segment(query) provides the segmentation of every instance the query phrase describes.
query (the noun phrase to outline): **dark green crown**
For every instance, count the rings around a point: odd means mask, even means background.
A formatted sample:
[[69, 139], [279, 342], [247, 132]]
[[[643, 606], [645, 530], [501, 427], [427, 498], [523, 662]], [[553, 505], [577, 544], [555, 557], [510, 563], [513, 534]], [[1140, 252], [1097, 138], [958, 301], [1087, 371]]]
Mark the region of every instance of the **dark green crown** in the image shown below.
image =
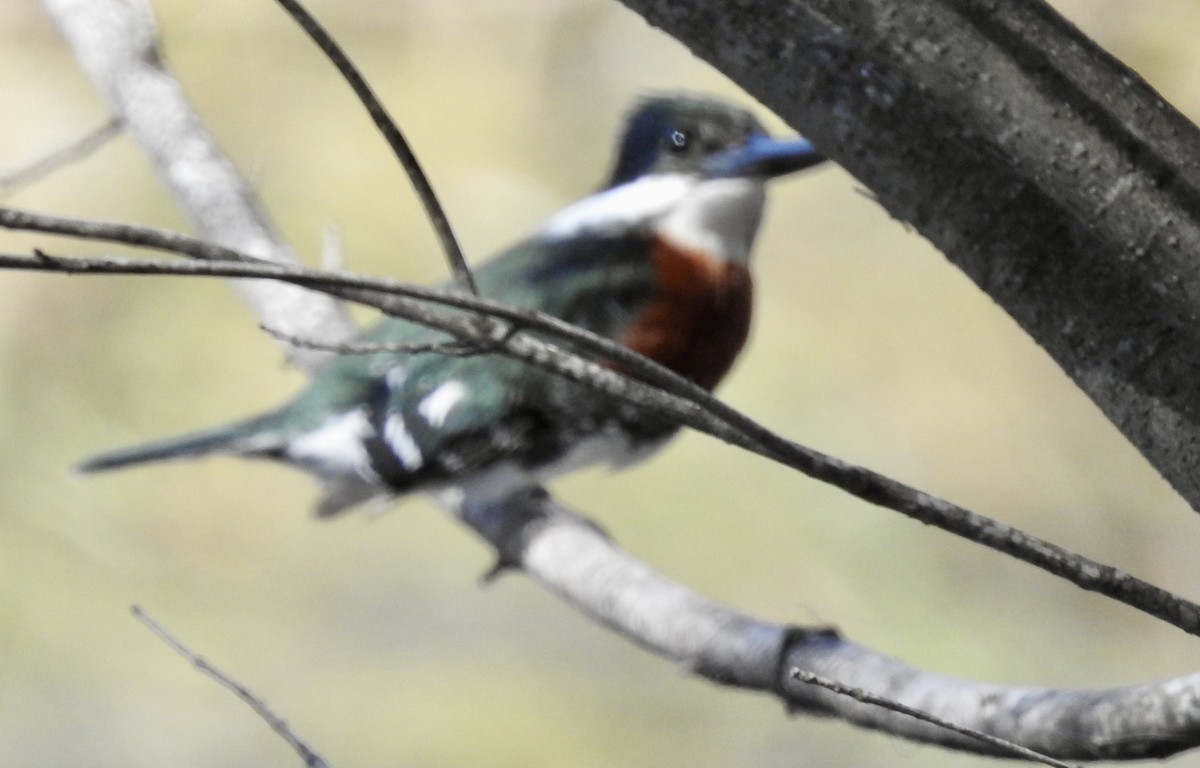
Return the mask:
[[752, 135], [765, 133], [763, 127], [752, 114], [741, 108], [716, 99], [689, 95], [665, 95], [647, 98], [636, 107], [627, 120], [616, 163], [608, 183], [609, 187], [623, 184], [648, 173], [701, 172], [704, 160], [720, 152], [743, 145]]

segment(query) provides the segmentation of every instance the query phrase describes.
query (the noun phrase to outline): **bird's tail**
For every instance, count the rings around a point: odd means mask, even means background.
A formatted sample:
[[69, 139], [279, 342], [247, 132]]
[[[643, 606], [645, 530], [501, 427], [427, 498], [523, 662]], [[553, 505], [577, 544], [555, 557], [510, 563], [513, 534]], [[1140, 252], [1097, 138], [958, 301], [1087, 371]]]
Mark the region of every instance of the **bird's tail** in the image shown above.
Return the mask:
[[276, 427], [279, 413], [270, 413], [262, 416], [214, 428], [119, 449], [91, 457], [77, 465], [76, 470], [81, 473], [91, 473], [118, 469], [147, 462], [204, 456], [214, 453], [269, 456], [283, 448], [287, 438]]

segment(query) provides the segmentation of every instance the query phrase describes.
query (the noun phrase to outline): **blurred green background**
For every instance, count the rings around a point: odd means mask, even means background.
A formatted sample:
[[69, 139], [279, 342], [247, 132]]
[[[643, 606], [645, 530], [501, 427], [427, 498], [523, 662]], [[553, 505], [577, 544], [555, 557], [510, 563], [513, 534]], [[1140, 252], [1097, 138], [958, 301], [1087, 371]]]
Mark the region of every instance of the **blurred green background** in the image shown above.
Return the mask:
[[[302, 383], [223, 284], [190, 280], [1, 275], [0, 284], [0, 764], [7, 766], [297, 765], [297, 758], [236, 700], [188, 668], [127, 614], [136, 602], [267, 700], [337, 766], [706, 766], [983, 765], [981, 761], [810, 718], [788, 718], [775, 701], [700, 682], [573, 613], [517, 575], [481, 589], [490, 551], [429, 503], [409, 500], [385, 515], [317, 523], [307, 515], [316, 494], [306, 478], [271, 465], [220, 459], [83, 479], [68, 468], [88, 453], [237, 417], [276, 404]], [[1200, 596], [1200, 522], [1014, 323], [919, 237], [888, 217], [840, 170], [828, 169], [777, 185], [756, 256], [760, 295], [753, 342], [721, 396], [786, 435], [989, 514], [1195, 598]], [[838, 625], [851, 638], [937, 672], [992, 681], [1050, 686], [1114, 686], [1185, 674], [1200, 666], [1197, 641], [1026, 566], [865, 504], [706, 438], [688, 434], [651, 462], [617, 475], [592, 471], [555, 485], [562, 498], [597, 516], [625, 548], [705, 594], [771, 620]], [[632, 98], [652, 88], [710, 90], [750, 102], [735, 86], [619, 5], [598, 0], [366, 0], [354, 3], [311, 3], [355, 57], [418, 149], [470, 253], [482, 258], [594, 186], [608, 168], [611, 137]], [[313, 260], [326, 227], [339, 227], [350, 268], [422, 281], [442, 280], [446, 270], [404, 176], [330, 67], [270, 0], [156, 0], [167, 59], [222, 143], [255, 182], [289, 241]], [[24, 165], [104, 120], [105, 111], [33, 0], [0, 3], [0, 173]], [[1193, 117], [1200, 116], [1200, 6], [1192, 0], [1061, 0], [1061, 9]], [[131, 141], [122, 137], [90, 159], [3, 201], [26, 209], [181, 228], [185, 225]], [[0, 233], [0, 251], [96, 252], [85, 245]], [[1200, 754], [1173, 763], [1200, 767]]]

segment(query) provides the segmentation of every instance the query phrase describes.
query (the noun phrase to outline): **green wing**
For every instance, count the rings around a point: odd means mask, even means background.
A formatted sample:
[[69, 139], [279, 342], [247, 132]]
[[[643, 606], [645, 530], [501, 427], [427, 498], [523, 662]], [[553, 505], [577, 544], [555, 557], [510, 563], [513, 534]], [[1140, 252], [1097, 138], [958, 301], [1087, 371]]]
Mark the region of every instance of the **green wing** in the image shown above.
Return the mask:
[[[312, 390], [293, 404], [296, 409], [328, 412], [368, 402], [377, 437], [402, 460], [386, 478], [396, 488], [447, 478], [507, 457], [532, 466], [552, 457], [622, 413], [633, 419], [629, 410], [562, 378], [496, 353], [459, 357], [428, 353], [402, 355], [377, 354], [336, 360], [316, 381]], [[538, 310], [611, 338], [617, 338], [649, 297], [655, 284], [652, 266], [641, 246], [645, 241], [632, 238], [599, 238], [583, 247], [579, 243], [527, 241], [476, 271], [482, 295], [518, 306]], [[449, 340], [446, 335], [404, 321], [386, 320], [363, 336], [365, 342], [432, 342]]]
[[[608, 404], [560, 378], [496, 354], [467, 357], [379, 352], [367, 355], [340, 355], [319, 372], [308, 389], [278, 410], [219, 427], [105, 453], [81, 463], [80, 471], [101, 471], [149, 461], [202, 455], [222, 451], [292, 460], [291, 446], [351, 414], [365, 414], [373, 430], [326, 436], [305, 446], [303, 465], [331, 481], [345, 461], [322, 467], [321, 450], [333, 457], [355, 451], [347, 442], [361, 439], [373, 464], [396, 464], [382, 475], [397, 490], [486, 464], [503, 456], [519, 456], [533, 463], [595, 427]], [[516, 246], [476, 271], [483, 295], [522, 307], [540, 310], [612, 338], [617, 336], [653, 289], [652, 267], [633, 239], [599, 239], [587, 246], [531, 241]], [[359, 341], [381, 343], [437, 343], [451, 340], [444, 334], [407, 321], [388, 319], [363, 334]], [[452, 381], [463, 388], [448, 408], [445, 394], [439, 407], [431, 407], [430, 395]], [[329, 503], [331, 511], [362, 499], [361, 489], [354, 488], [347, 498]]]

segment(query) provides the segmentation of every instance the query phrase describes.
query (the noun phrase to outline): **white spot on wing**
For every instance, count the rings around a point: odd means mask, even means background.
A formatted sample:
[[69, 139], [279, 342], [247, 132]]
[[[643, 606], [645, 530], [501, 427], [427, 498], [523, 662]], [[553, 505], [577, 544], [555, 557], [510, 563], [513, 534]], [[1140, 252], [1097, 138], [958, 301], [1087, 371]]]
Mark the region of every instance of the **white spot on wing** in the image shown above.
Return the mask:
[[387, 418], [384, 431], [384, 438], [402, 465], [409, 470], [419, 469], [423, 464], [423, 455], [409, 432], [401, 416], [394, 414]]
[[641, 177], [625, 184], [592, 195], [558, 212], [547, 221], [542, 230], [542, 235], [551, 238], [565, 238], [586, 232], [603, 233], [647, 224], [668, 212], [683, 201], [698, 182], [697, 178], [682, 174], [667, 174]]
[[402, 366], [396, 365], [388, 369], [385, 375], [385, 381], [388, 387], [394, 390], [402, 387], [407, 377], [407, 370]]
[[466, 388], [461, 381], [448, 381], [435, 389], [420, 402], [417, 407], [418, 412], [432, 427], [437, 428], [443, 426], [449, 414], [466, 393]]
[[315, 429], [291, 440], [288, 444], [286, 450], [289, 457], [319, 475], [327, 477], [353, 474], [372, 479], [376, 477], [370, 468], [370, 462], [363, 443], [372, 430], [365, 411], [360, 409], [331, 417]]

